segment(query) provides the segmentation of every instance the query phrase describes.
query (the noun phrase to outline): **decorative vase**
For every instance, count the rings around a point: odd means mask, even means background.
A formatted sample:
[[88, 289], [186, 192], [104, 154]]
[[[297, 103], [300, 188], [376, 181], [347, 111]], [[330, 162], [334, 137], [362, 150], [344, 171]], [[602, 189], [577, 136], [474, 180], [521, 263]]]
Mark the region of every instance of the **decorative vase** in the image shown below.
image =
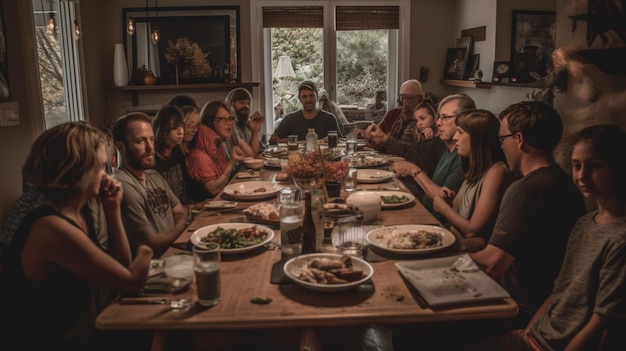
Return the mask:
[[113, 62], [114, 64], [113, 68], [114, 82], [115, 86], [120, 87], [128, 85], [129, 79], [129, 75], [127, 62], [124, 48], [122, 43], [116, 43], [114, 51], [114, 58]]

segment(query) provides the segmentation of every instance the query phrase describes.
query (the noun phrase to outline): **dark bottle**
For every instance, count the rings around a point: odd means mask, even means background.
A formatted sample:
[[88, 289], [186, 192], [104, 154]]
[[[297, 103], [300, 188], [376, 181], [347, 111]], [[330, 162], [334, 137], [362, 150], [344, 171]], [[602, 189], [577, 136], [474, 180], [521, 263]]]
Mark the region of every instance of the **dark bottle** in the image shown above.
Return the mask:
[[303, 229], [302, 254], [316, 253], [316, 236], [315, 223], [313, 220], [311, 205], [312, 200], [311, 192], [306, 192], [305, 197], [305, 214], [303, 222]]

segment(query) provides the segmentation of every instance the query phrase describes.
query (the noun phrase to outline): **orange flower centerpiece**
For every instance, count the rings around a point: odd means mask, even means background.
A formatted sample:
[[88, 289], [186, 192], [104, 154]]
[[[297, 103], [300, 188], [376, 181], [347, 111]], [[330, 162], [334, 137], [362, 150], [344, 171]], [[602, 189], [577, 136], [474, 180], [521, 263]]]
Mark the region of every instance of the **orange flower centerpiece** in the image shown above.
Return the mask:
[[350, 166], [347, 161], [325, 161], [319, 151], [312, 151], [314, 152], [304, 153], [294, 152], [289, 154], [289, 161], [285, 171], [293, 180], [296, 185], [304, 192], [310, 191], [311, 189], [320, 188], [325, 183], [339, 183], [348, 172]]

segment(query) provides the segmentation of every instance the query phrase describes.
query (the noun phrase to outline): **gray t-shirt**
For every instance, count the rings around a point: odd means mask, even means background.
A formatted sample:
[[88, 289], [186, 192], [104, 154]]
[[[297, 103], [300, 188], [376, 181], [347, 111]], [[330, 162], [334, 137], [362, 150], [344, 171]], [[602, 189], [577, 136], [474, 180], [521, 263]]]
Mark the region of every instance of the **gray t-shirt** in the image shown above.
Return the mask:
[[571, 233], [562, 267], [555, 283], [552, 302], [547, 312], [534, 323], [531, 329], [532, 335], [544, 350], [562, 350], [585, 325], [594, 313], [626, 322], [626, 218], [607, 224], [598, 224], [594, 222], [597, 210], [580, 218]]
[[319, 139], [326, 138], [328, 131], [335, 130], [342, 136], [342, 132], [334, 115], [322, 110], [319, 110], [317, 115], [312, 119], [308, 119], [304, 117], [302, 110], [300, 110], [286, 115], [275, 130], [279, 138], [287, 138], [288, 135], [298, 135], [298, 140], [305, 140], [309, 128], [314, 128]]
[[136, 229], [151, 223], [156, 233], [162, 233], [170, 231], [175, 225], [174, 217], [172, 209], [179, 203], [179, 199], [175, 196], [167, 182], [156, 170], [152, 169], [145, 170], [145, 184], [139, 181], [123, 167], [115, 171], [115, 178], [119, 180], [122, 184], [124, 193], [121, 205], [122, 220], [134, 252], [137, 246], [138, 239], [136, 236]]
[[520, 312], [529, 318], [550, 294], [562, 263], [568, 238], [575, 223], [586, 211], [582, 196], [569, 177], [557, 164], [540, 168], [513, 182], [504, 194], [492, 235], [489, 243], [507, 252], [515, 258], [510, 267], [500, 279], [500, 283], [520, 305]]

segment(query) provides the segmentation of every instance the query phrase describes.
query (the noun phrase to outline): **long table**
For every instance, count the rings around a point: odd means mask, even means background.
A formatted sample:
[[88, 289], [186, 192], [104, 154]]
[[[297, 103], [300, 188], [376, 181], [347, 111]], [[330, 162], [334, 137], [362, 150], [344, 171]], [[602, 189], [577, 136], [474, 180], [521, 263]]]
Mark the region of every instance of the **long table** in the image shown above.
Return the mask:
[[[334, 293], [325, 293], [308, 290], [295, 284], [272, 284], [270, 279], [274, 265], [281, 260], [281, 250], [273, 250], [269, 247], [236, 256], [223, 255], [221, 269], [221, 302], [212, 308], [203, 308], [197, 304], [185, 311], [171, 310], [167, 305], [123, 305], [114, 301], [100, 313], [96, 321], [97, 328], [105, 330], [156, 330], [154, 349], [160, 349], [159, 343], [168, 330], [231, 330], [254, 329], [289, 329], [298, 328], [302, 331], [311, 331], [318, 327], [367, 325], [372, 323], [387, 324], [507, 318], [516, 315], [518, 308], [514, 301], [508, 298], [477, 304], [433, 308], [423, 305], [413, 289], [404, 281], [394, 264], [394, 259], [372, 262], [374, 273], [370, 284], [364, 284], [353, 290]], [[380, 217], [385, 225], [404, 224], [440, 224], [417, 200], [413, 207], [381, 211]], [[193, 221], [176, 242], [183, 243], [188, 241], [193, 230], [206, 225], [242, 220], [242, 213], [220, 213], [203, 211]], [[403, 188], [402, 183], [394, 178], [391, 183], [359, 185], [359, 188], [396, 187]], [[259, 179], [275, 181], [276, 171], [263, 170]], [[265, 305], [253, 304], [250, 300], [258, 296], [271, 298], [272, 302]], [[280, 230], [275, 228], [274, 243], [280, 243]], [[180, 249], [170, 248], [163, 256], [179, 253]], [[257, 202], [240, 202], [238, 208], [245, 208]], [[310, 337], [310, 333], [304, 332], [302, 341]], [[458, 254], [458, 247], [455, 252], [450, 250], [444, 254]], [[236, 178], [232, 181], [243, 181]]]

